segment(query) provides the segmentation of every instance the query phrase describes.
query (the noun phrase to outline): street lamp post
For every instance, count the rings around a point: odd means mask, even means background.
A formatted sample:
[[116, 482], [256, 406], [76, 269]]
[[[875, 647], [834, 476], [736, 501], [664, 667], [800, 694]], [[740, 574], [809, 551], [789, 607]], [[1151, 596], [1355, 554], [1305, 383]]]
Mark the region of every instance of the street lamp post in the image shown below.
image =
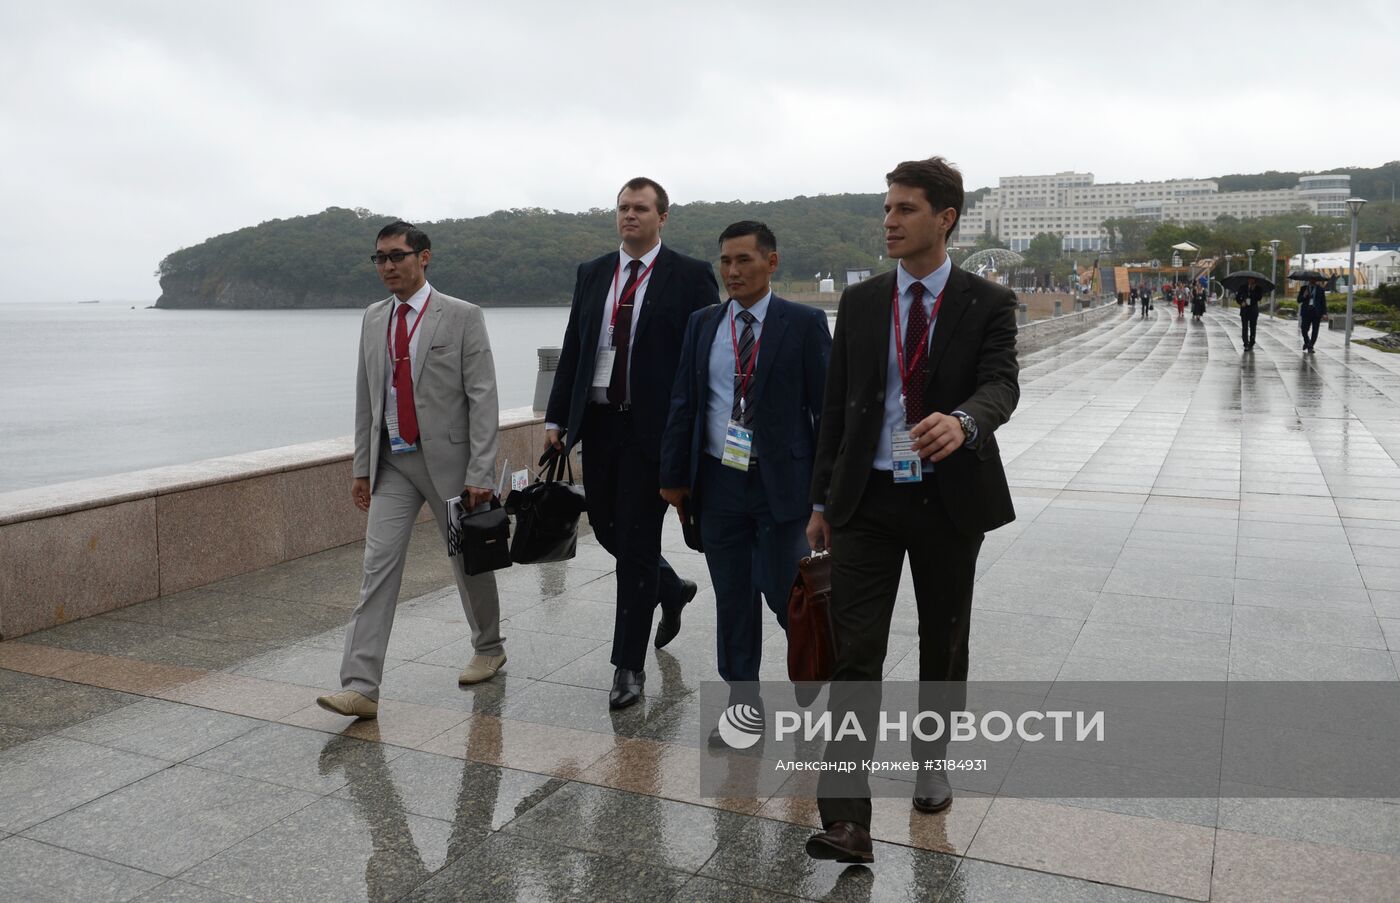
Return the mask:
[[1353, 197], [1346, 200], [1351, 218], [1350, 258], [1348, 284], [1346, 317], [1344, 338], [1348, 349], [1352, 334], [1353, 320], [1354, 288], [1356, 265], [1357, 232], [1359, 212], [1367, 200]]
[[1246, 250], [1247, 259], [1248, 257], [1247, 269], [1253, 270], [1253, 257], [1256, 251], [1253, 247]]
[[1300, 252], [1300, 270], [1307, 270], [1306, 261], [1306, 243], [1308, 233], [1312, 230], [1312, 226], [1304, 224], [1297, 227], [1301, 237]]
[[[1277, 253], [1278, 247], [1281, 243], [1281, 240], [1275, 239], [1269, 241], [1271, 252], [1271, 281], [1276, 287], [1276, 275]], [[1276, 316], [1275, 306], [1276, 288], [1271, 288], [1270, 299], [1270, 317]]]

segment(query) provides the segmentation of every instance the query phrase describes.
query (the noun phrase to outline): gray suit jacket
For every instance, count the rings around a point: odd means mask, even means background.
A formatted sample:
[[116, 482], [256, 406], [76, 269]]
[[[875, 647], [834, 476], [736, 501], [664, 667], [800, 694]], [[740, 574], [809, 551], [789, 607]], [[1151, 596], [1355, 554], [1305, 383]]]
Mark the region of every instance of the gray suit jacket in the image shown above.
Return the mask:
[[[414, 399], [420, 433], [420, 448], [429, 474], [441, 500], [459, 495], [465, 486], [494, 487], [499, 427], [499, 414], [494, 363], [482, 312], [478, 306], [432, 290], [420, 327], [414, 369]], [[384, 388], [387, 368], [386, 331], [392, 297], [370, 304], [363, 318], [357, 369], [353, 477], [370, 479], [372, 490], [377, 473], [384, 426]]]

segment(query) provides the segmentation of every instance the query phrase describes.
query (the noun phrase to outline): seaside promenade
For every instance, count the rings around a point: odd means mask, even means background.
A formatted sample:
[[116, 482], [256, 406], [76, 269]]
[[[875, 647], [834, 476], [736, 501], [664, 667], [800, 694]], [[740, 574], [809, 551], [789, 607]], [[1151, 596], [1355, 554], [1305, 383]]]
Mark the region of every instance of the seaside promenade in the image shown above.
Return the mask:
[[[1027, 800], [960, 790], [948, 812], [922, 816], [904, 799], [875, 800], [873, 868], [809, 861], [801, 847], [817, 818], [807, 799], [701, 799], [697, 687], [715, 676], [713, 599], [705, 567], [668, 521], [667, 557], [702, 588], [672, 645], [649, 654], [646, 699], [618, 714], [607, 711], [614, 586], [609, 556], [588, 536], [572, 562], [499, 571], [508, 666], [493, 682], [460, 689], [455, 678], [472, 649], [435, 528], [420, 524], [412, 546], [376, 721], [352, 724], [313, 705], [336, 681], [346, 620], [357, 598], [362, 548], [356, 543], [0, 643], [0, 901], [683, 900], [997, 901], [1302, 900], [1393, 901], [1400, 886], [1400, 799]], [[1322, 332], [1316, 355], [1300, 355], [1295, 323], [1262, 319], [1255, 351], [1242, 353], [1236, 313], [1212, 309], [1202, 324], [1163, 311], [1143, 320], [1119, 308], [1088, 331], [1022, 356], [1022, 403], [999, 435], [1019, 518], [986, 538], [974, 605], [970, 675], [977, 680], [1351, 680], [1400, 682], [1400, 356], [1342, 343], [1339, 330]], [[917, 626], [911, 599], [896, 615], [886, 677], [915, 678]], [[784, 677], [784, 636], [769, 623], [763, 676]]]

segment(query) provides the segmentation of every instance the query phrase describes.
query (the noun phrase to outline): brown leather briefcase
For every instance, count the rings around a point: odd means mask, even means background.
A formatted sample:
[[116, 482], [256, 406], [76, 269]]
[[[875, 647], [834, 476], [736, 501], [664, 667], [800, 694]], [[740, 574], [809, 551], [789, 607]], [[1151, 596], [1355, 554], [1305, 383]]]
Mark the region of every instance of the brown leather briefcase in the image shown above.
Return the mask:
[[792, 682], [824, 682], [831, 679], [835, 665], [835, 651], [829, 611], [831, 588], [831, 564], [829, 552], [822, 552], [802, 560], [788, 600], [788, 673]]

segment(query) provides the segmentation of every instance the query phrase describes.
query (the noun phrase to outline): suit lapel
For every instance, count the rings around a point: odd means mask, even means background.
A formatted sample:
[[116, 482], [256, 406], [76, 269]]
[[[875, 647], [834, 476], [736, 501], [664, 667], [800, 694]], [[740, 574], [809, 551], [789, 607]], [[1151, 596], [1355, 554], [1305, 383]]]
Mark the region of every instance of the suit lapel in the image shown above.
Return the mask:
[[435, 335], [444, 315], [444, 306], [436, 296], [436, 291], [430, 291], [426, 308], [423, 314], [423, 322], [419, 328], [418, 345], [413, 370], [413, 379], [416, 386], [419, 381]]
[[616, 254], [600, 258], [587, 277], [588, 284], [585, 288], [580, 313], [580, 364], [579, 371], [591, 386], [597, 355], [598, 343], [605, 325], [603, 321], [605, 315], [613, 268], [617, 262]]
[[929, 385], [931, 385], [935, 374], [943, 356], [950, 344], [954, 333], [960, 320], [975, 300], [971, 292], [969, 283], [964, 272], [955, 266], [950, 271], [935, 326], [929, 354]]
[[697, 401], [696, 405], [703, 418], [707, 402], [710, 363], [713, 346], [718, 329], [728, 320], [724, 315], [728, 308], [727, 303], [714, 306], [698, 332], [695, 349], [694, 370], [692, 376], [693, 396]]
[[873, 384], [881, 392], [885, 388], [889, 362], [892, 324], [891, 313], [896, 281], [894, 270], [871, 279], [870, 298], [854, 312], [863, 320], [868, 321], [868, 358], [873, 364]]
[[382, 405], [386, 377], [387, 339], [388, 316], [392, 300], [386, 299], [378, 303], [378, 308], [369, 314], [365, 326], [368, 335], [372, 338], [366, 350], [366, 370], [372, 398], [376, 407]]
[[788, 329], [788, 324], [784, 302], [775, 295], [770, 299], [759, 342], [759, 356], [755, 367], [754, 382], [749, 393], [749, 403], [757, 404], [775, 361], [780, 352], [781, 346]]

